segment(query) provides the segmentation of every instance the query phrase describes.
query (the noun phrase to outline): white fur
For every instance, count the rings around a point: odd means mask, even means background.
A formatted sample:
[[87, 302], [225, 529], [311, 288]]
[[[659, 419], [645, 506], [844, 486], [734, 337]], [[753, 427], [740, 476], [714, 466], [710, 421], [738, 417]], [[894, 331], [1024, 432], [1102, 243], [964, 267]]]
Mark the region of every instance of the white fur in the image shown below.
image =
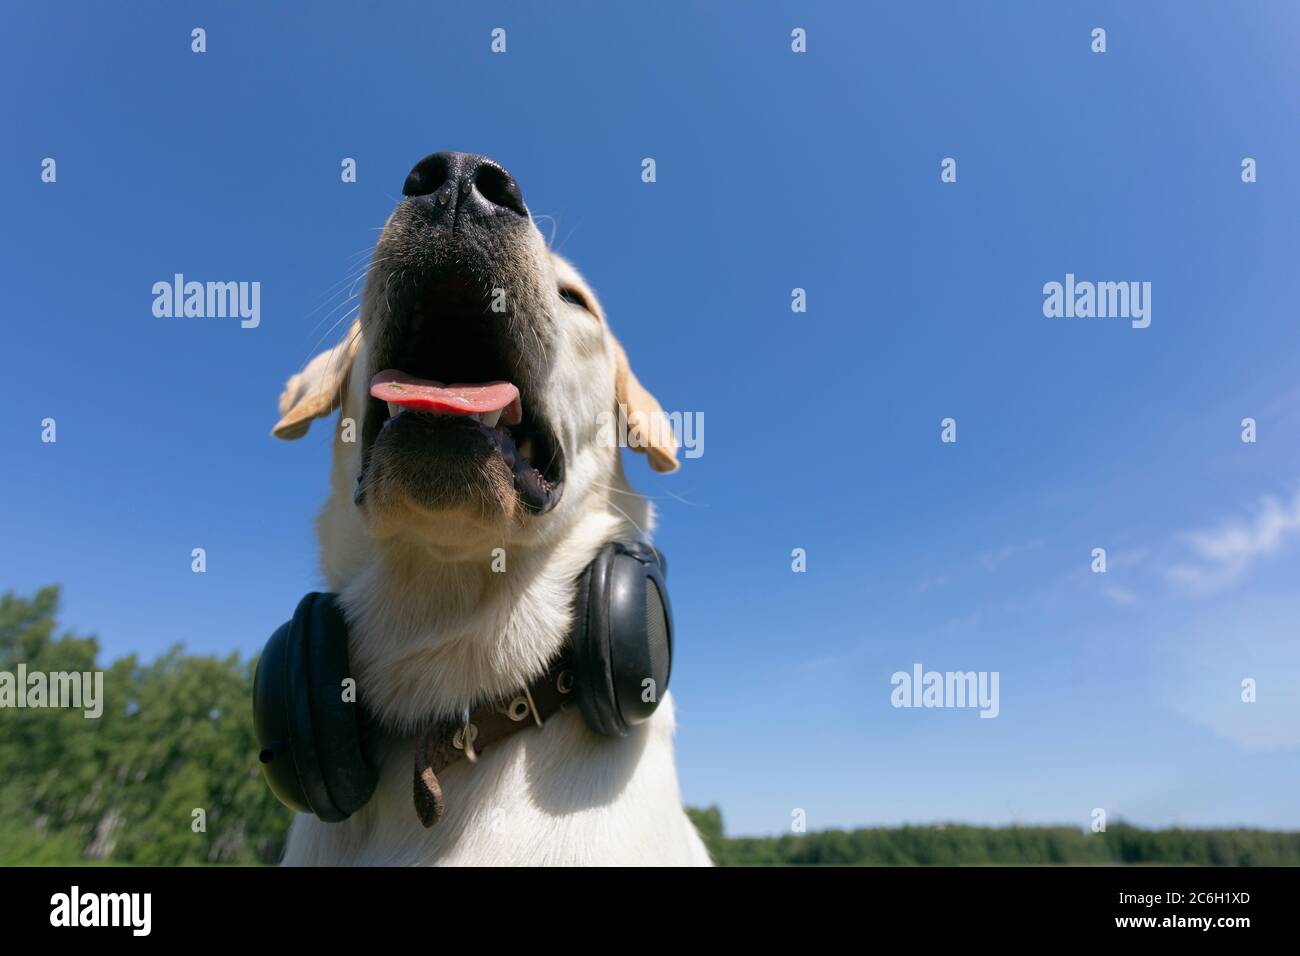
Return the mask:
[[[419, 728], [489, 698], [512, 693], [541, 672], [566, 639], [574, 584], [582, 569], [608, 541], [651, 529], [651, 508], [627, 485], [618, 451], [597, 441], [595, 420], [614, 397], [617, 349], [597, 305], [591, 316], [559, 301], [545, 303], [536, 329], [550, 337], [555, 359], [542, 398], [566, 451], [567, 475], [560, 506], [542, 518], [420, 511], [415, 505], [396, 514], [364, 514], [352, 501], [361, 459], [358, 444], [335, 439], [330, 496], [317, 522], [328, 588], [338, 593], [350, 623], [350, 653], [362, 700], [396, 736], [384, 746], [380, 784], [369, 804], [344, 823], [328, 824], [301, 813], [292, 824], [284, 861], [288, 865], [709, 864], [707, 852], [682, 807], [673, 754], [674, 706], [667, 693], [653, 718], [625, 738], [605, 738], [589, 730], [575, 707], [553, 716], [542, 729], [528, 728], [487, 749], [475, 764], [461, 760], [440, 773], [447, 815], [430, 830], [420, 825], [412, 800], [413, 759]], [[361, 322], [351, 332], [355, 356], [350, 374], [336, 362], [313, 363], [320, 375], [347, 376], [342, 415], [360, 421], [370, 373]], [[568, 264], [544, 251], [529, 268], [550, 270], [544, 281], [582, 282]], [[294, 378], [297, 393], [341, 388], [345, 381]], [[491, 550], [506, 548], [507, 573], [491, 570]], [[365, 309], [382, 309], [377, 298], [368, 296]]]

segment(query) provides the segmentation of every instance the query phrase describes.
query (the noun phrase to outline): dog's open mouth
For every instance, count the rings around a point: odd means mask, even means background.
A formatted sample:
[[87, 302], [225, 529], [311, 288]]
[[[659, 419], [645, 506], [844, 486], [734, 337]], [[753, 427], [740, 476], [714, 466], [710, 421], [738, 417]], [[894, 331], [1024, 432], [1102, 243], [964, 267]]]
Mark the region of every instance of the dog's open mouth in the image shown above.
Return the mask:
[[530, 407], [525, 389], [508, 379], [517, 377], [503, 317], [484, 312], [482, 303], [466, 303], [456, 287], [450, 295], [445, 287], [431, 291], [435, 307], [419, 308], [398, 320], [396, 333], [379, 365], [392, 365], [372, 376], [363, 431], [363, 470], [369, 466], [374, 448], [385, 447], [383, 469], [398, 472], [397, 479], [428, 504], [449, 503], [477, 492], [473, 484], [510, 482], [524, 507], [534, 513], [546, 513], [557, 503], [563, 486], [563, 457], [555, 433], [535, 408]]
[[511, 470], [516, 491], [531, 510], [541, 512], [548, 511], [558, 497], [560, 478], [557, 472], [558, 454], [551, 441], [538, 429], [535, 418], [525, 421], [518, 388], [507, 381], [446, 385], [436, 381], [417, 378], [397, 370], [386, 370], [373, 376], [370, 387], [371, 397], [385, 403], [387, 412], [382, 428], [388, 428], [400, 415], [419, 415], [452, 419], [449, 425], [475, 428], [486, 438]]

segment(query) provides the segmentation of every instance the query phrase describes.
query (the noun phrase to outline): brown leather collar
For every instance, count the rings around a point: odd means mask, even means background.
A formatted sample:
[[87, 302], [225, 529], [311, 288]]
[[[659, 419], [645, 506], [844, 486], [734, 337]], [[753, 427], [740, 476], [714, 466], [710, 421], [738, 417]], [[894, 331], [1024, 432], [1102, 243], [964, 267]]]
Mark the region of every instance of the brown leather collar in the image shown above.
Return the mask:
[[441, 722], [427, 732], [416, 749], [414, 774], [414, 806], [422, 823], [427, 829], [440, 821], [445, 811], [442, 789], [437, 776], [444, 768], [464, 757], [473, 763], [485, 749], [527, 727], [542, 727], [545, 721], [573, 700], [574, 675], [567, 656], [561, 656], [554, 661], [544, 674], [515, 695], [486, 703], [469, 712], [463, 720]]

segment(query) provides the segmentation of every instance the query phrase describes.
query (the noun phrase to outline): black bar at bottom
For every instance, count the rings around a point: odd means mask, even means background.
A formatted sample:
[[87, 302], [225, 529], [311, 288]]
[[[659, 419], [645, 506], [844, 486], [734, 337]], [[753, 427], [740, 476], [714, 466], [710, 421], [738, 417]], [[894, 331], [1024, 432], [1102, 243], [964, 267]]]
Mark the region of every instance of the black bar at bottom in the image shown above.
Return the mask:
[[[115, 938], [130, 946], [137, 938], [210, 945], [282, 936], [295, 945], [428, 932], [431, 946], [443, 931], [487, 933], [482, 942], [537, 930], [540, 922], [589, 926], [609, 918], [615, 935], [642, 936], [647, 945], [701, 919], [737, 938], [786, 926], [865, 933], [918, 930], [925, 939], [1042, 940], [1041, 931], [1054, 930], [1060, 939], [1125, 936], [1184, 939], [1195, 935], [1227, 943], [1243, 934], [1281, 932], [1294, 923], [1300, 870], [1292, 868], [1072, 867], [871, 868], [742, 868], [707, 870], [591, 869], [511, 870], [212, 868], [19, 868], [0, 870], [6, 942], [37, 935], [53, 939], [75, 933], [84, 941]], [[114, 920], [119, 926], [52, 925]], [[144, 896], [148, 894], [148, 935], [144, 936]]]

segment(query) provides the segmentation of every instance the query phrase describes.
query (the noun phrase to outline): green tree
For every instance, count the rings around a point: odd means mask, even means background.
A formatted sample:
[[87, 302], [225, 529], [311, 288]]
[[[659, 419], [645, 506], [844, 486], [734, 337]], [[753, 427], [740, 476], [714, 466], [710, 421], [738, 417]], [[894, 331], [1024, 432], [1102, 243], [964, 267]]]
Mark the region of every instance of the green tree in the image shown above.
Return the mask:
[[[249, 705], [254, 665], [233, 655], [223, 658], [185, 656], [178, 646], [146, 666], [132, 656], [114, 662], [104, 673], [103, 716], [89, 720], [80, 709], [3, 709], [0, 719], [0, 863], [69, 863], [87, 861], [145, 864], [243, 863], [275, 861], [280, 855], [290, 813], [278, 804], [260, 778]], [[99, 647], [93, 638], [54, 634], [59, 592], [48, 586], [29, 600], [7, 593], [0, 601], [0, 670], [14, 672], [21, 661], [30, 672], [95, 671]], [[196, 827], [196, 810], [201, 811], [205, 828]]]

